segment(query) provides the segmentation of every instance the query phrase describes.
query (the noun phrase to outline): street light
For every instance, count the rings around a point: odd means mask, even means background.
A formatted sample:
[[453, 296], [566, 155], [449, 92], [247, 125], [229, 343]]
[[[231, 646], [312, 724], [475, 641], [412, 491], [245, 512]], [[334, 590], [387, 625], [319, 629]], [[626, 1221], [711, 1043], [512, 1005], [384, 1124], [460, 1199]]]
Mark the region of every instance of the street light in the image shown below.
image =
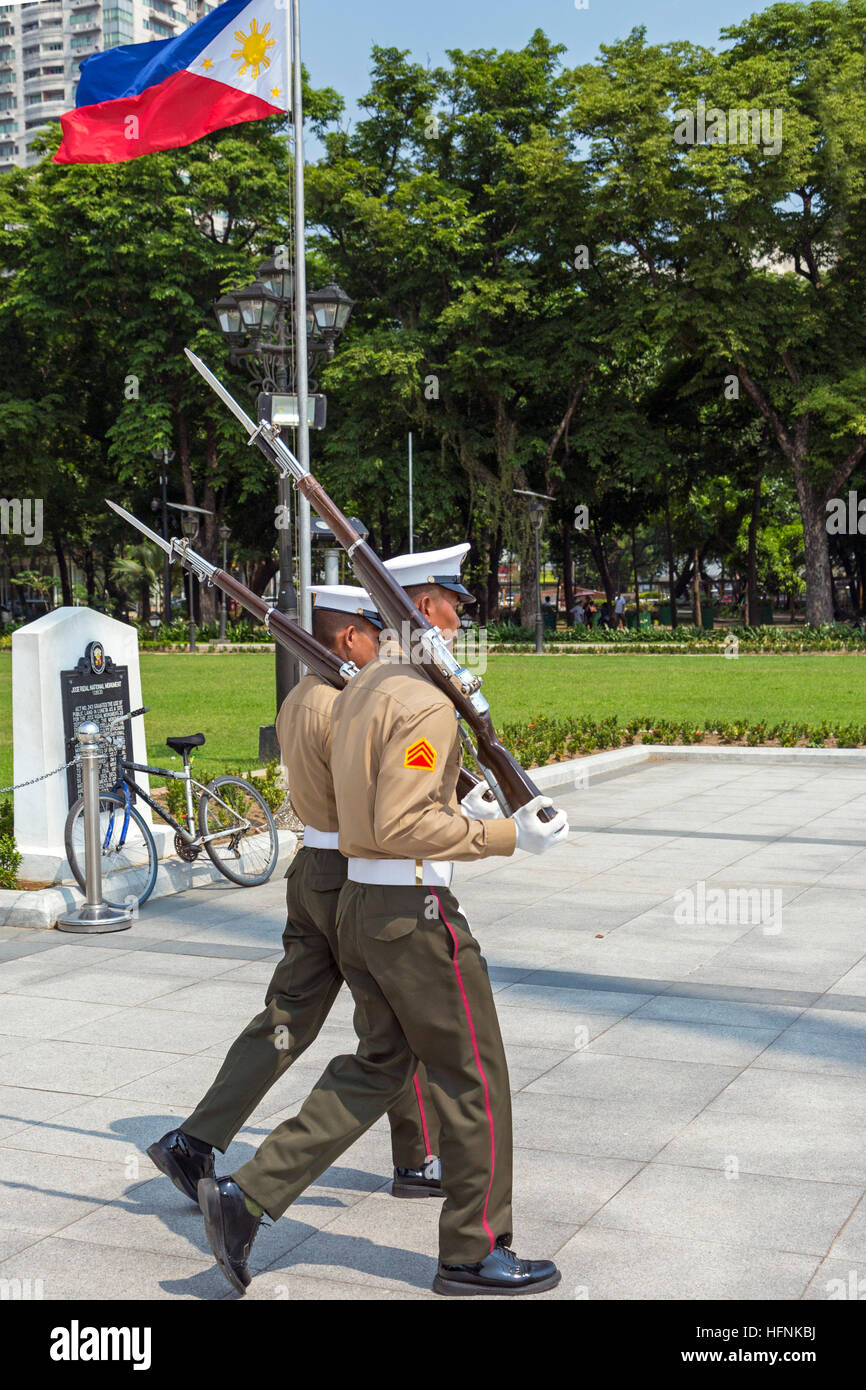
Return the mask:
[[313, 310], [316, 326], [328, 345], [329, 355], [333, 354], [333, 342], [343, 331], [347, 323], [355, 302], [347, 296], [336, 283], [332, 282], [319, 290], [310, 292], [307, 296], [307, 306]]
[[254, 337], [271, 328], [276, 321], [280, 305], [278, 297], [263, 283], [256, 281], [234, 293], [234, 298], [240, 310], [244, 330]]
[[546, 513], [546, 507], [553, 499], [546, 495], [520, 489], [513, 489], [514, 493], [536, 499], [528, 504], [530, 520], [534, 530], [536, 583], [535, 644], [535, 654], [543, 654], [543, 616], [541, 592], [540, 536]]
[[230, 294], [225, 294], [213, 302], [212, 307], [221, 331], [231, 340], [236, 340], [239, 344], [243, 335], [242, 317], [240, 307], [234, 295]]
[[264, 285], [276, 297], [290, 304], [294, 297], [294, 274], [285, 254], [282, 250], [281, 253], [263, 262], [257, 269], [257, 280]]
[[[277, 247], [275, 254], [258, 265], [254, 283], [228, 292], [212, 303], [213, 312], [229, 347], [231, 364], [244, 366], [255, 385], [259, 419], [297, 414], [298, 456], [303, 459], [309, 451], [306, 444], [309, 423], [321, 428], [325, 420], [325, 397], [316, 395], [312, 423], [307, 416], [307, 393], [317, 394], [316, 382], [305, 364], [333, 357], [335, 342], [348, 322], [354, 302], [334, 283], [305, 295], [302, 267], [292, 267], [286, 247]], [[298, 598], [294, 587], [291, 518], [292, 491], [289, 479], [280, 478], [278, 497], [282, 521], [277, 531], [280, 579], [276, 609], [297, 622]], [[298, 661], [279, 644], [276, 649], [277, 710], [299, 679]], [[311, 579], [310, 517], [308, 504], [302, 496], [298, 509], [301, 592]], [[260, 756], [267, 758], [279, 756], [274, 726], [260, 729]], [[300, 342], [287, 327], [299, 308], [298, 293], [303, 301], [305, 328]], [[309, 603], [302, 600], [301, 610], [309, 615]]]
[[[219, 537], [222, 542], [222, 569], [227, 571], [227, 544], [232, 532], [228, 525], [222, 524], [219, 529]], [[221, 612], [220, 617], [219, 640], [224, 642], [226, 634], [227, 608], [227, 596], [224, 590], [221, 597]]]

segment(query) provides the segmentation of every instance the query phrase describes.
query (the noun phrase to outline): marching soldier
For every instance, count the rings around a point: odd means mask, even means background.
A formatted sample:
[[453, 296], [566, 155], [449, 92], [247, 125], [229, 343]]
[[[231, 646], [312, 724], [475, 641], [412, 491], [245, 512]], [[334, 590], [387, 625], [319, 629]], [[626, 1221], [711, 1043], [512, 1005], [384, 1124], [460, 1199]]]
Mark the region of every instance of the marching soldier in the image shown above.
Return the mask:
[[[338, 851], [337, 817], [330, 763], [331, 708], [338, 691], [318, 676], [307, 673], [282, 704], [276, 724], [283, 763], [290, 769], [293, 804], [305, 823], [303, 843], [287, 872], [287, 922], [283, 937], [284, 956], [275, 971], [267, 991], [264, 1010], [249, 1023], [231, 1047], [210, 1089], [187, 1120], [148, 1148], [150, 1159], [194, 1202], [199, 1179], [214, 1174], [213, 1147], [223, 1152], [268, 1090], [317, 1037], [344, 980], [338, 962], [336, 915], [339, 892], [346, 879], [346, 858]], [[394, 1169], [392, 1192], [397, 1197], [443, 1197], [437, 1153], [439, 1122], [421, 1069], [389, 1111]], [[377, 655], [381, 623], [364, 589], [340, 585], [311, 587], [317, 597], [313, 618], [314, 635], [344, 660], [361, 668]]]
[[[348, 880], [340, 895], [337, 924], [341, 965], [353, 994], [359, 1045], [355, 1055], [334, 1057], [297, 1116], [280, 1125], [261, 1145], [255, 1157], [228, 1178], [203, 1178], [198, 1190], [211, 1248], [228, 1280], [242, 1293], [250, 1278], [246, 1263], [263, 1212], [275, 1219], [399, 1096], [418, 1059], [424, 1062], [440, 1120], [440, 1150], [446, 1199], [440, 1220], [439, 1265], [433, 1288], [443, 1294], [526, 1294], [552, 1288], [561, 1277], [553, 1262], [520, 1259], [511, 1249], [512, 1134], [507, 1066], [485, 962], [450, 886], [454, 862], [513, 853], [516, 847], [540, 854], [566, 837], [569, 827], [562, 811], [545, 824], [536, 813], [551, 802], [539, 796], [509, 818], [479, 818], [485, 804], [474, 792], [461, 809], [455, 799], [460, 747], [453, 705], [417, 666], [406, 663], [395, 644], [348, 685], [335, 701], [332, 718], [332, 764], [342, 851], [349, 859]], [[471, 597], [460, 581], [460, 564], [468, 545], [387, 562], [425, 617], [452, 641], [458, 627], [458, 605]]]

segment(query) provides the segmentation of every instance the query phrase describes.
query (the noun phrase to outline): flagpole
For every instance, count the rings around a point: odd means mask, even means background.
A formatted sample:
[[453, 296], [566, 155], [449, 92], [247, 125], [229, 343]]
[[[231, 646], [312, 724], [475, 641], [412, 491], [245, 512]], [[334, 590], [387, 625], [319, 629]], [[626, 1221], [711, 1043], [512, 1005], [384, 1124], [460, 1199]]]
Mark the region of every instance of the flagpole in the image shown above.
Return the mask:
[[[292, 98], [294, 133], [294, 195], [296, 350], [296, 390], [299, 414], [297, 455], [302, 467], [309, 468], [308, 380], [306, 309], [305, 232], [303, 126], [300, 32], [300, 0], [292, 0]], [[309, 591], [311, 580], [311, 536], [310, 503], [302, 494], [298, 494], [300, 615], [302, 626], [309, 632], [312, 627], [312, 597]]]

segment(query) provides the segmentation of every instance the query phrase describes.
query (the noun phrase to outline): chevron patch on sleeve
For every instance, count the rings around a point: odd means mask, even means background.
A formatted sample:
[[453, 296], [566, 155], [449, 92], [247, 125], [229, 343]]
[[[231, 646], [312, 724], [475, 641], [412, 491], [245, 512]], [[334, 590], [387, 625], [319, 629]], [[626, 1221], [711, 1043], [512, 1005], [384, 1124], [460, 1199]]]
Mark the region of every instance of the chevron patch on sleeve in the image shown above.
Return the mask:
[[430, 771], [435, 768], [437, 757], [437, 752], [426, 739], [422, 737], [406, 749], [403, 766], [407, 768], [416, 768]]

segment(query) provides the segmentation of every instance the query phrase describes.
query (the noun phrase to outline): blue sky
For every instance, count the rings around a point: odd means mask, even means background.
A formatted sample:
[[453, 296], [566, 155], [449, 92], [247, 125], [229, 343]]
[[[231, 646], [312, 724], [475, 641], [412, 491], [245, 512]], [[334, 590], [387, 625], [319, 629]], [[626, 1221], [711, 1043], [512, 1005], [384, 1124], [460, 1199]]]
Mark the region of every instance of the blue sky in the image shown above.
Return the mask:
[[682, 39], [715, 46], [720, 29], [766, 7], [760, 0], [729, 0], [721, 6], [702, 5], [688, 0], [589, 0], [589, 9], [575, 9], [573, 0], [430, 0], [301, 0], [302, 54], [314, 85], [333, 85], [347, 100], [347, 114], [355, 116], [355, 101], [367, 90], [370, 47], [375, 43], [409, 50], [416, 61], [440, 64], [447, 48], [522, 48], [535, 28], [540, 28], [553, 40], [567, 45], [566, 61], [574, 64], [594, 59], [600, 44], [622, 37], [637, 25], [644, 25], [651, 43]]

